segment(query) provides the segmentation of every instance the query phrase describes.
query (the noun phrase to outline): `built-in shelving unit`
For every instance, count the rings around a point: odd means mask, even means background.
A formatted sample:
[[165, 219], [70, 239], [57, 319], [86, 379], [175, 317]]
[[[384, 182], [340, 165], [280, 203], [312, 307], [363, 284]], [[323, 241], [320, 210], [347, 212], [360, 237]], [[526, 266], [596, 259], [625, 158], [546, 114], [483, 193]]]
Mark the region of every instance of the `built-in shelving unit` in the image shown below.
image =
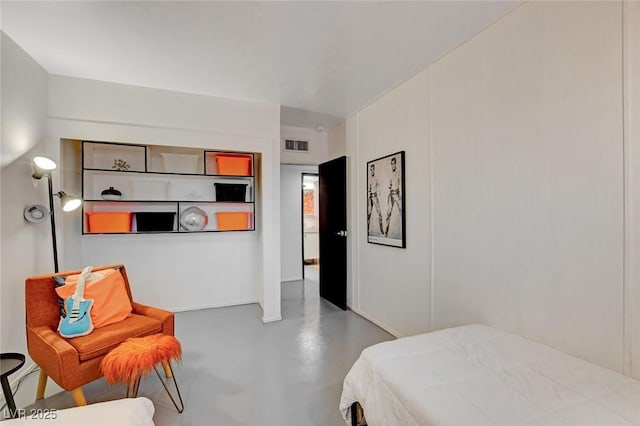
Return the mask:
[[82, 141], [82, 156], [83, 234], [123, 233], [130, 234], [155, 232], [174, 233], [236, 231], [254, 231], [255, 200], [254, 153], [227, 152], [189, 148], [148, 145], [136, 145], [107, 142]]

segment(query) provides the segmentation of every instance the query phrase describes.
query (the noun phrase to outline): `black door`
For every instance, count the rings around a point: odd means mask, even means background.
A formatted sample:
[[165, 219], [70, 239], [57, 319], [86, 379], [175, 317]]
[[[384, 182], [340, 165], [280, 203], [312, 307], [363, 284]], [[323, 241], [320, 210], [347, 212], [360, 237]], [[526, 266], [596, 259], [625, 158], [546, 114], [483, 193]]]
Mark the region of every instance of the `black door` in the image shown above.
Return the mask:
[[346, 281], [347, 277], [347, 253], [346, 222], [347, 218], [346, 209], [346, 158], [344, 156], [319, 165], [319, 214], [320, 288], [320, 296], [344, 310], [346, 309], [347, 289]]

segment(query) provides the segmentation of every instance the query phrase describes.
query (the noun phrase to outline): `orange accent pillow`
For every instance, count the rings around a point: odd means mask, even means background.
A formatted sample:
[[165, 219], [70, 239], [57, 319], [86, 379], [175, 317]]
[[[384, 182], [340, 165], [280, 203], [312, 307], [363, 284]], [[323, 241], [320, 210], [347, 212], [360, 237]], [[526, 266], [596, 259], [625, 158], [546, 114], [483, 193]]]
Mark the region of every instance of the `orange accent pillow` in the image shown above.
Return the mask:
[[[114, 269], [95, 271], [103, 277], [99, 279], [88, 281], [85, 284], [84, 299], [93, 299], [93, 305], [90, 314], [94, 328], [97, 328], [121, 321], [130, 316], [132, 309], [131, 303], [126, 291], [124, 280], [120, 272]], [[65, 285], [55, 289], [59, 297], [66, 299], [72, 296], [75, 292], [79, 275], [72, 275], [67, 277]]]

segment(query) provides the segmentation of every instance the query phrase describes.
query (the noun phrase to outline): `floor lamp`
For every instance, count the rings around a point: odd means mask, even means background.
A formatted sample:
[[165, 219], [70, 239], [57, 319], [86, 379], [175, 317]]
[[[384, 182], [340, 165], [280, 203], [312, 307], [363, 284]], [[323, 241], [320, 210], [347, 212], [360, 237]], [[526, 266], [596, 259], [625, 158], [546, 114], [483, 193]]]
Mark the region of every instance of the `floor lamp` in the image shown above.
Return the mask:
[[32, 175], [33, 179], [39, 180], [46, 176], [48, 185], [49, 208], [39, 205], [31, 205], [24, 209], [24, 218], [30, 222], [36, 223], [44, 221], [48, 215], [50, 218], [53, 250], [54, 266], [55, 272], [59, 272], [56, 232], [55, 219], [55, 213], [53, 197], [56, 196], [60, 198], [63, 211], [68, 212], [75, 210], [81, 205], [81, 200], [75, 197], [69, 195], [62, 191], [54, 193], [53, 188], [51, 172], [56, 168], [55, 162], [45, 157], [35, 157], [33, 160], [34, 171]]

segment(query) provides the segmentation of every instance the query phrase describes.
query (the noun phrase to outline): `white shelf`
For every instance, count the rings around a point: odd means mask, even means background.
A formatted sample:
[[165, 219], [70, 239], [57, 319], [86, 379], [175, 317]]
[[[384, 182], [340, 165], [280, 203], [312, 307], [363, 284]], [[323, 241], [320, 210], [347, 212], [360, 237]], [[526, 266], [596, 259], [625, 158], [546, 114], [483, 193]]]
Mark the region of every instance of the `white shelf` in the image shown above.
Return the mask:
[[[85, 201], [83, 209], [88, 212], [94, 211], [117, 212], [176, 212], [177, 226], [173, 231], [159, 231], [164, 232], [218, 232], [217, 212], [239, 212], [248, 214], [248, 230], [254, 230], [255, 194], [253, 171], [253, 153], [228, 153], [231, 156], [244, 158], [247, 165], [247, 175], [217, 175], [217, 168], [211, 165], [216, 163], [216, 156], [227, 153], [179, 147], [151, 146], [93, 142], [83, 142], [83, 197]], [[179, 230], [179, 215], [186, 209], [193, 206], [207, 212], [208, 224], [202, 230], [196, 231]], [[216, 199], [216, 183], [246, 185], [244, 200], [229, 201]], [[102, 200], [102, 192], [111, 187], [122, 193], [120, 200]], [[127, 162], [130, 167], [126, 170], [112, 169], [114, 159], [120, 159]], [[86, 214], [84, 220], [83, 233], [88, 233]], [[136, 233], [134, 218], [131, 233]]]
[[118, 171], [135, 171], [142, 172], [146, 171], [145, 158], [145, 147], [136, 145], [122, 145], [107, 143], [85, 143], [83, 146], [83, 165], [85, 169], [98, 169]]
[[204, 151], [194, 149], [159, 146], [148, 146], [148, 171], [160, 173], [184, 174], [204, 175]]

